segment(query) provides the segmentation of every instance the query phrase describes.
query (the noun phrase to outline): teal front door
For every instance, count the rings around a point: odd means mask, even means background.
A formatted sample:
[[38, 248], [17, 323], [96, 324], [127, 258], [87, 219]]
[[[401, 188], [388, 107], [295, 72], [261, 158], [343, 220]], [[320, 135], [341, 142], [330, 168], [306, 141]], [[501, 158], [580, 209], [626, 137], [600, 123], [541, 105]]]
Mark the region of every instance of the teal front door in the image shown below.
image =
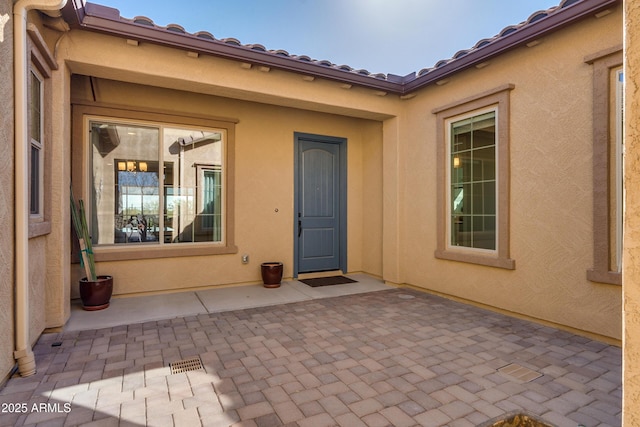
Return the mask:
[[346, 270], [346, 139], [295, 133], [296, 142], [295, 219], [294, 241], [295, 253], [295, 275], [302, 273], [333, 270]]

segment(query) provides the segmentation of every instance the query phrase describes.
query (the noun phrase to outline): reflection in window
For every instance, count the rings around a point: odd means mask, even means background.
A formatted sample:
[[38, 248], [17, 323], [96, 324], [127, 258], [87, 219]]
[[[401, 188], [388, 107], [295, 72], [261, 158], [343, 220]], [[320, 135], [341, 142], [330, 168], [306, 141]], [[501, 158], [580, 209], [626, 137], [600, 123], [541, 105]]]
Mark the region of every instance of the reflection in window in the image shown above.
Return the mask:
[[202, 194], [199, 200], [202, 200], [202, 207], [200, 210], [201, 214], [199, 225], [200, 235], [205, 236], [210, 236], [214, 242], [221, 240], [221, 212], [222, 180], [221, 168], [216, 166], [201, 167], [198, 177], [201, 183], [199, 187], [202, 189]]
[[43, 184], [43, 115], [43, 86], [42, 79], [33, 69], [30, 74], [30, 82], [29, 87], [30, 93], [29, 116], [29, 135], [31, 144], [30, 155], [29, 199], [30, 215], [41, 215], [43, 196], [42, 190]]
[[115, 163], [116, 169], [116, 216], [120, 226], [116, 234], [114, 243], [123, 243], [156, 241], [159, 233], [157, 215], [160, 204], [159, 191], [159, 177], [158, 162], [139, 162], [123, 159], [117, 159]]
[[147, 124], [131, 124], [91, 120], [90, 125], [90, 135], [93, 149], [92, 162], [93, 172], [92, 193], [92, 236], [95, 244], [166, 244], [186, 242], [222, 242], [223, 146], [224, 131], [193, 129]]
[[611, 255], [616, 255], [610, 262], [610, 271], [622, 272], [623, 231], [623, 215], [624, 184], [623, 182], [624, 172], [623, 168], [624, 162], [624, 141], [623, 137], [624, 121], [624, 73], [622, 69], [618, 69], [614, 71], [615, 81], [615, 144], [614, 153], [612, 153], [615, 163], [610, 169], [615, 170], [615, 177], [612, 177], [615, 183], [615, 206], [611, 206], [615, 213], [613, 214], [614, 218], [611, 222], [615, 227], [615, 232], [611, 233], [612, 237], [615, 241], [611, 246], [615, 248]]
[[450, 205], [451, 245], [481, 249], [496, 250], [496, 149], [495, 126], [495, 110], [487, 113], [468, 118], [451, 123], [450, 168]]

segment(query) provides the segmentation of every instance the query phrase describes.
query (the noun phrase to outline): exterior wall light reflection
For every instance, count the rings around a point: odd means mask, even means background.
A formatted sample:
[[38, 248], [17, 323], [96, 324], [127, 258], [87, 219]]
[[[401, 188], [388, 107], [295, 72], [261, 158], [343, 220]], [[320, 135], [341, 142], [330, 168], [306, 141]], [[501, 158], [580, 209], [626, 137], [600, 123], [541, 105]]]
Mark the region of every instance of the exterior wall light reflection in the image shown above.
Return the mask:
[[144, 161], [117, 161], [117, 167], [118, 171], [125, 172], [134, 172], [138, 171], [143, 172], [148, 172], [148, 163]]

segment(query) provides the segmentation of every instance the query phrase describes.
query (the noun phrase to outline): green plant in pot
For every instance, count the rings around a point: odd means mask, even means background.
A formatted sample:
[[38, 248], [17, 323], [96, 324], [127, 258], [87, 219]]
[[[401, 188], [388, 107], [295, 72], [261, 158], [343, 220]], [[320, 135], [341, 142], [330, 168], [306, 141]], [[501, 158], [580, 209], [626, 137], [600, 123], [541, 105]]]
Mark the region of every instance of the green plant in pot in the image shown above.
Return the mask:
[[85, 270], [86, 277], [79, 280], [79, 287], [83, 308], [89, 311], [102, 310], [109, 306], [113, 290], [113, 277], [108, 275], [96, 275], [95, 259], [92, 249], [92, 243], [87, 224], [84, 203], [81, 199], [76, 203], [72, 191], [70, 198], [71, 206], [71, 212], [72, 220], [75, 232], [80, 247], [81, 263]]

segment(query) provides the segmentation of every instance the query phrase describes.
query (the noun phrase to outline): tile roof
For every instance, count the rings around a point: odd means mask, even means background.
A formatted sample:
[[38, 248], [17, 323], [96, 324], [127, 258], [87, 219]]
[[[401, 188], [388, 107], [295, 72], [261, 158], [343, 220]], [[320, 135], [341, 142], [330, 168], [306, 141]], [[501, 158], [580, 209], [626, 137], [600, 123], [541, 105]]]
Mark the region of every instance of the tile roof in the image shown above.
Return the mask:
[[[438, 61], [434, 66], [425, 68], [405, 76], [381, 73], [372, 73], [364, 69], [355, 69], [347, 65], [339, 65], [325, 59], [320, 60], [304, 55], [295, 55], [283, 50], [270, 50], [260, 44], [244, 44], [236, 38], [217, 38], [207, 31], [189, 33], [179, 24], [156, 25], [153, 20], [145, 16], [124, 19], [116, 9], [80, 0], [71, 0], [64, 13], [66, 19], [76, 20], [76, 27], [119, 35], [201, 52], [262, 65], [295, 71], [397, 93], [406, 93], [487, 60], [506, 51], [534, 40], [583, 18], [618, 4], [622, 0], [562, 0], [559, 5], [533, 13], [527, 20], [515, 25], [508, 26], [493, 37], [480, 40], [472, 48], [458, 51], [451, 58]], [[67, 9], [71, 7], [75, 9], [71, 15]], [[179, 40], [172, 36], [184, 38]]]
[[[137, 16], [131, 19], [120, 17], [118, 12], [119, 20], [123, 22], [127, 22], [135, 24], [148, 26], [159, 30], [194, 36], [202, 39], [219, 42], [229, 45], [247, 49], [272, 55], [277, 55], [295, 60], [307, 62], [321, 66], [334, 68], [343, 71], [349, 72], [381, 79], [387, 79], [386, 73], [371, 73], [367, 70], [363, 69], [355, 69], [347, 65], [337, 65], [326, 59], [313, 59], [306, 55], [297, 55], [291, 54], [284, 49], [270, 50], [260, 44], [243, 44], [240, 40], [231, 37], [219, 39], [215, 37], [209, 31], [200, 31], [193, 33], [189, 33], [181, 26], [177, 24], [169, 24], [165, 26], [156, 25], [151, 18], [144, 16]], [[87, 3], [87, 7], [91, 8], [91, 3]]]
[[556, 13], [562, 9], [572, 5], [580, 1], [581, 0], [563, 0], [560, 5], [552, 7], [546, 10], [542, 10], [535, 12], [526, 20], [518, 24], [508, 26], [503, 29], [496, 35], [494, 37], [481, 39], [471, 48], [458, 51], [451, 58], [438, 61], [433, 67], [424, 68], [418, 71], [417, 75], [420, 76], [424, 75], [453, 61], [459, 59], [473, 51], [481, 49], [498, 40], [504, 38], [521, 29], [538, 21]]

